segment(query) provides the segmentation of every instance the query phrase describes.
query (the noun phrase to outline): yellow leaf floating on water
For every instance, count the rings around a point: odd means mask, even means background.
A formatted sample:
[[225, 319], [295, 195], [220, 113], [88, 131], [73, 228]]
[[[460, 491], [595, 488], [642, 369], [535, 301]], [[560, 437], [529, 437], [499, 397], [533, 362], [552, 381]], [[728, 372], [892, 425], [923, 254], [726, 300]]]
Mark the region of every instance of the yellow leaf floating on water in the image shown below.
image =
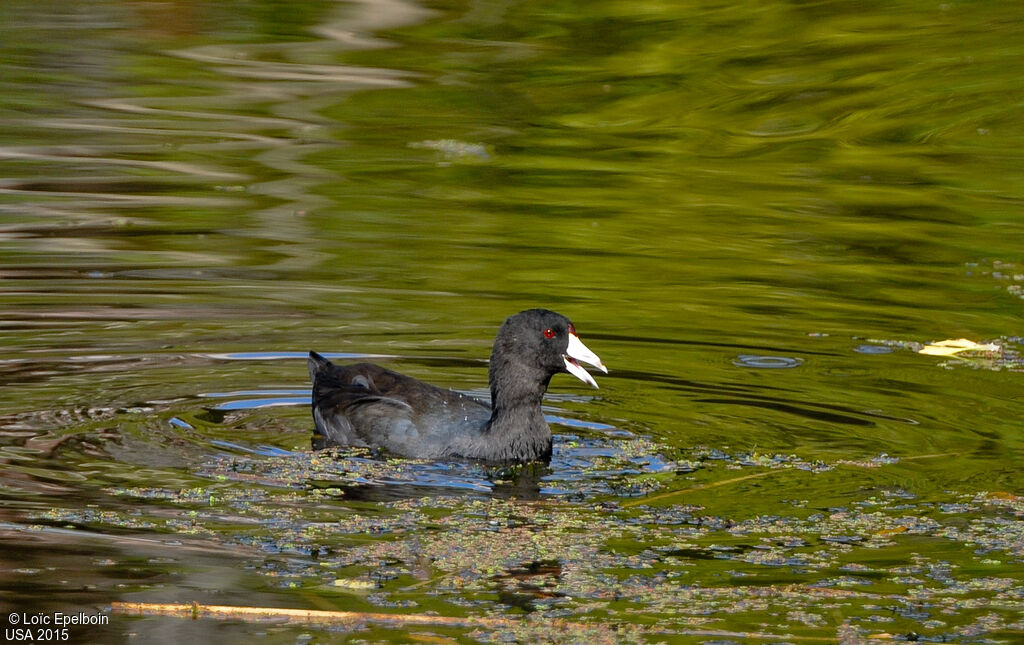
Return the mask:
[[377, 585], [373, 582], [360, 580], [339, 578], [339, 579], [334, 580], [333, 585], [335, 587], [347, 589], [354, 591], [366, 591], [375, 589]]
[[979, 344], [964, 338], [955, 340], [946, 340], [940, 341], [926, 345], [919, 350], [918, 353], [929, 355], [942, 356], [949, 356], [966, 351], [982, 351], [997, 352], [1002, 350], [997, 344]]

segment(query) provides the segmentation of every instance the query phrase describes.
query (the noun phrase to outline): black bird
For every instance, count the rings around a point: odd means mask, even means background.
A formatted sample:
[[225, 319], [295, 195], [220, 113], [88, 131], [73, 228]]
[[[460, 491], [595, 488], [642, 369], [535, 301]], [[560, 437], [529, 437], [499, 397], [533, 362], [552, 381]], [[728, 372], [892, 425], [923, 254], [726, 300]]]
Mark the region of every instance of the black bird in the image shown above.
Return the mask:
[[432, 459], [461, 458], [497, 462], [525, 462], [550, 459], [553, 439], [541, 409], [541, 400], [554, 373], [567, 372], [596, 388], [597, 383], [578, 361], [584, 361], [607, 373], [599, 358], [580, 341], [571, 322], [566, 317], [546, 309], [531, 309], [506, 318], [496, 335], [489, 364], [490, 406], [457, 392], [441, 388], [367, 362], [338, 367], [312, 350], [307, 363], [313, 384], [312, 406], [315, 429], [314, 446], [378, 446], [397, 456]]

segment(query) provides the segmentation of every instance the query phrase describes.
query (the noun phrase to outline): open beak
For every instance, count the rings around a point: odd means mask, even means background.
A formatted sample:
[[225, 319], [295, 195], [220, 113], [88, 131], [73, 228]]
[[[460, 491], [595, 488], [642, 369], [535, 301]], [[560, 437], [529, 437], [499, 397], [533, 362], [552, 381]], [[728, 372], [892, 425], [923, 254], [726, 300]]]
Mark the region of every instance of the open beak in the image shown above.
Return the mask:
[[601, 361], [599, 357], [586, 347], [574, 333], [570, 332], [568, 336], [568, 345], [563, 358], [566, 370], [577, 378], [597, 389], [598, 385], [592, 376], [580, 365], [579, 360], [587, 363], [607, 373], [608, 371]]

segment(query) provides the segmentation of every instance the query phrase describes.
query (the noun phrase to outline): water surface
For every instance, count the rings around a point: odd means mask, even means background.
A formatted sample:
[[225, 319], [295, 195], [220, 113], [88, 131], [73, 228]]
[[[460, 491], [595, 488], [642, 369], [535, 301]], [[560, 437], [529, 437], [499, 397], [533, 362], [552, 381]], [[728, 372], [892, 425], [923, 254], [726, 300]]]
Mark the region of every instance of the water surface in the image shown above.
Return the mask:
[[[81, 642], [307, 639], [647, 642], [856, 642], [878, 639], [1014, 642], [1024, 631], [1024, 504], [1021, 335], [1024, 306], [1024, 131], [1019, 73], [1024, 31], [1016, 3], [697, 2], [678, 7], [646, 3], [172, 2], [15, 2], [0, 7], [0, 387], [1, 604], [12, 612], [105, 611], [117, 601], [198, 603], [515, 619], [517, 628], [359, 623], [336, 628], [114, 615], [108, 626], [72, 631]], [[396, 460], [360, 452], [311, 453], [305, 351], [370, 361], [483, 397], [492, 334], [506, 315], [537, 305], [559, 310], [611, 369], [596, 391], [557, 376], [545, 404], [557, 445], [551, 466], [520, 469]], [[917, 353], [928, 342], [960, 338], [1000, 345], [1001, 351], [942, 357]]]

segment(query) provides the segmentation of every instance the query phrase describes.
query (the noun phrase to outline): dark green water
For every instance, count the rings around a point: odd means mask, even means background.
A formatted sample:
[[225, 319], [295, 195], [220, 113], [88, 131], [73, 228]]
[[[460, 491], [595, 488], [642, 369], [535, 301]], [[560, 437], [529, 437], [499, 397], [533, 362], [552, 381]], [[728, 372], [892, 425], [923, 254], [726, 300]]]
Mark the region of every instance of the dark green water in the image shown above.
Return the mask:
[[[515, 628], [361, 623], [340, 627], [111, 615], [108, 626], [70, 628], [73, 642], [617, 642], [1019, 642], [1024, 639], [1024, 375], [1020, 354], [1024, 332], [1024, 14], [1015, 2], [461, 3], [352, 2], [12, 2], [0, 4], [0, 603], [6, 613], [103, 612], [117, 601], [220, 604], [518, 619]], [[561, 311], [611, 370], [592, 391], [568, 376], [555, 377], [546, 404], [557, 444], [551, 467], [515, 471], [310, 452], [306, 350], [379, 360], [395, 369], [470, 393], [486, 393], [486, 359], [496, 326], [510, 313], [538, 305]], [[926, 342], [960, 338], [998, 344], [1002, 351], [944, 358], [916, 352]]]

